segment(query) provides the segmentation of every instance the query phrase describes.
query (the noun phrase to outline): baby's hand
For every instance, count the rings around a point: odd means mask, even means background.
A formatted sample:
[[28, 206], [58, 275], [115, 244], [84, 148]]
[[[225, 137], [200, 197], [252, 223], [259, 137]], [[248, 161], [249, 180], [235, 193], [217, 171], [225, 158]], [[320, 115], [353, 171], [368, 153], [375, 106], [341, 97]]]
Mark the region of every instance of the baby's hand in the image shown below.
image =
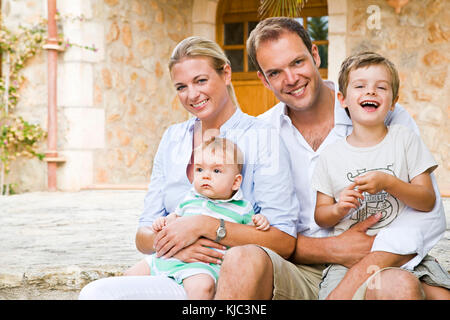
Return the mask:
[[165, 216], [161, 217], [159, 217], [153, 222], [152, 227], [152, 228], [154, 232], [158, 232], [162, 230], [167, 223], [167, 217]]
[[270, 228], [270, 224], [268, 220], [264, 215], [260, 214], [256, 214], [252, 216], [252, 220], [258, 230], [265, 231], [269, 229]]

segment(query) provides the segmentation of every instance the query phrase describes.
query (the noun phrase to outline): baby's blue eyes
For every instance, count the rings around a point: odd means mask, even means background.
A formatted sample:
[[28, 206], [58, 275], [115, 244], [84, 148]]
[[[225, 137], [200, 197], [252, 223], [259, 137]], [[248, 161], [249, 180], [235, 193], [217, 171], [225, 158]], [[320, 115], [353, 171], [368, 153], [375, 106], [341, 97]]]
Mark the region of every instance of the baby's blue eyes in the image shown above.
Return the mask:
[[[196, 172], [200, 172], [198, 173], [205, 171], [201, 168], [196, 168]], [[214, 169], [213, 172], [216, 173], [221, 173], [221, 170], [219, 169]]]

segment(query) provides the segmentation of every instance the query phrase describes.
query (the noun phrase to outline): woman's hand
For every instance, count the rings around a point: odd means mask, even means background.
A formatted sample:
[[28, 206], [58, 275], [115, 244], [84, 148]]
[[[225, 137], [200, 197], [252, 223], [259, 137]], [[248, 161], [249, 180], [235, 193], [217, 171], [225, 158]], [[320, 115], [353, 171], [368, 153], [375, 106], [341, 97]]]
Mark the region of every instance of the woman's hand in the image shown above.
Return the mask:
[[201, 238], [192, 244], [182, 249], [175, 254], [174, 257], [184, 262], [190, 263], [191, 262], [199, 262], [221, 264], [224, 256], [224, 254], [210, 248], [214, 248], [222, 250], [226, 250], [226, 247], [209, 239], [205, 238]]
[[202, 216], [199, 215], [195, 216], [181, 217], [176, 219], [171, 223], [167, 225], [155, 236], [154, 247], [158, 257], [163, 256], [167, 258], [171, 257], [182, 249], [192, 244], [202, 236], [201, 231], [203, 226], [201, 220]]

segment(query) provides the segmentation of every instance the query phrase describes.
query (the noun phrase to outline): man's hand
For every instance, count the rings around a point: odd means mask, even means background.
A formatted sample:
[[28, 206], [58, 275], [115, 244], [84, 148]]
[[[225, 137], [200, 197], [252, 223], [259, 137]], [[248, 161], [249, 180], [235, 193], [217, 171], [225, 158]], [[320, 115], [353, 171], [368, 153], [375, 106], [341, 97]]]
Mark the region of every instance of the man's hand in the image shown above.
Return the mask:
[[192, 244], [182, 249], [175, 254], [174, 257], [184, 262], [190, 263], [191, 262], [201, 262], [208, 263], [221, 264], [225, 254], [210, 248], [214, 248], [222, 250], [226, 250], [226, 247], [209, 239], [205, 238], [201, 238]]
[[367, 235], [366, 232], [369, 228], [378, 222], [382, 214], [378, 213], [356, 224], [335, 238], [337, 241], [335, 248], [335, 252], [339, 254], [340, 257], [338, 262], [334, 262], [350, 268], [357, 263], [363, 258], [370, 253], [375, 237]]

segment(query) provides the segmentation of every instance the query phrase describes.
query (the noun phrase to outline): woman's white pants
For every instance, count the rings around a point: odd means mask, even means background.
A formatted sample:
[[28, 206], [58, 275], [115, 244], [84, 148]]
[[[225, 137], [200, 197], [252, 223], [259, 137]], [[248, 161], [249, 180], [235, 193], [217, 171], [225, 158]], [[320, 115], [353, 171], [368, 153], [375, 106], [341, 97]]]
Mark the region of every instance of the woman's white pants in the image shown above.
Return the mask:
[[88, 284], [82, 289], [79, 295], [79, 300], [182, 300], [187, 299], [186, 293], [183, 287], [175, 282], [175, 281], [164, 276], [123, 276], [119, 277], [112, 277], [99, 279]]

